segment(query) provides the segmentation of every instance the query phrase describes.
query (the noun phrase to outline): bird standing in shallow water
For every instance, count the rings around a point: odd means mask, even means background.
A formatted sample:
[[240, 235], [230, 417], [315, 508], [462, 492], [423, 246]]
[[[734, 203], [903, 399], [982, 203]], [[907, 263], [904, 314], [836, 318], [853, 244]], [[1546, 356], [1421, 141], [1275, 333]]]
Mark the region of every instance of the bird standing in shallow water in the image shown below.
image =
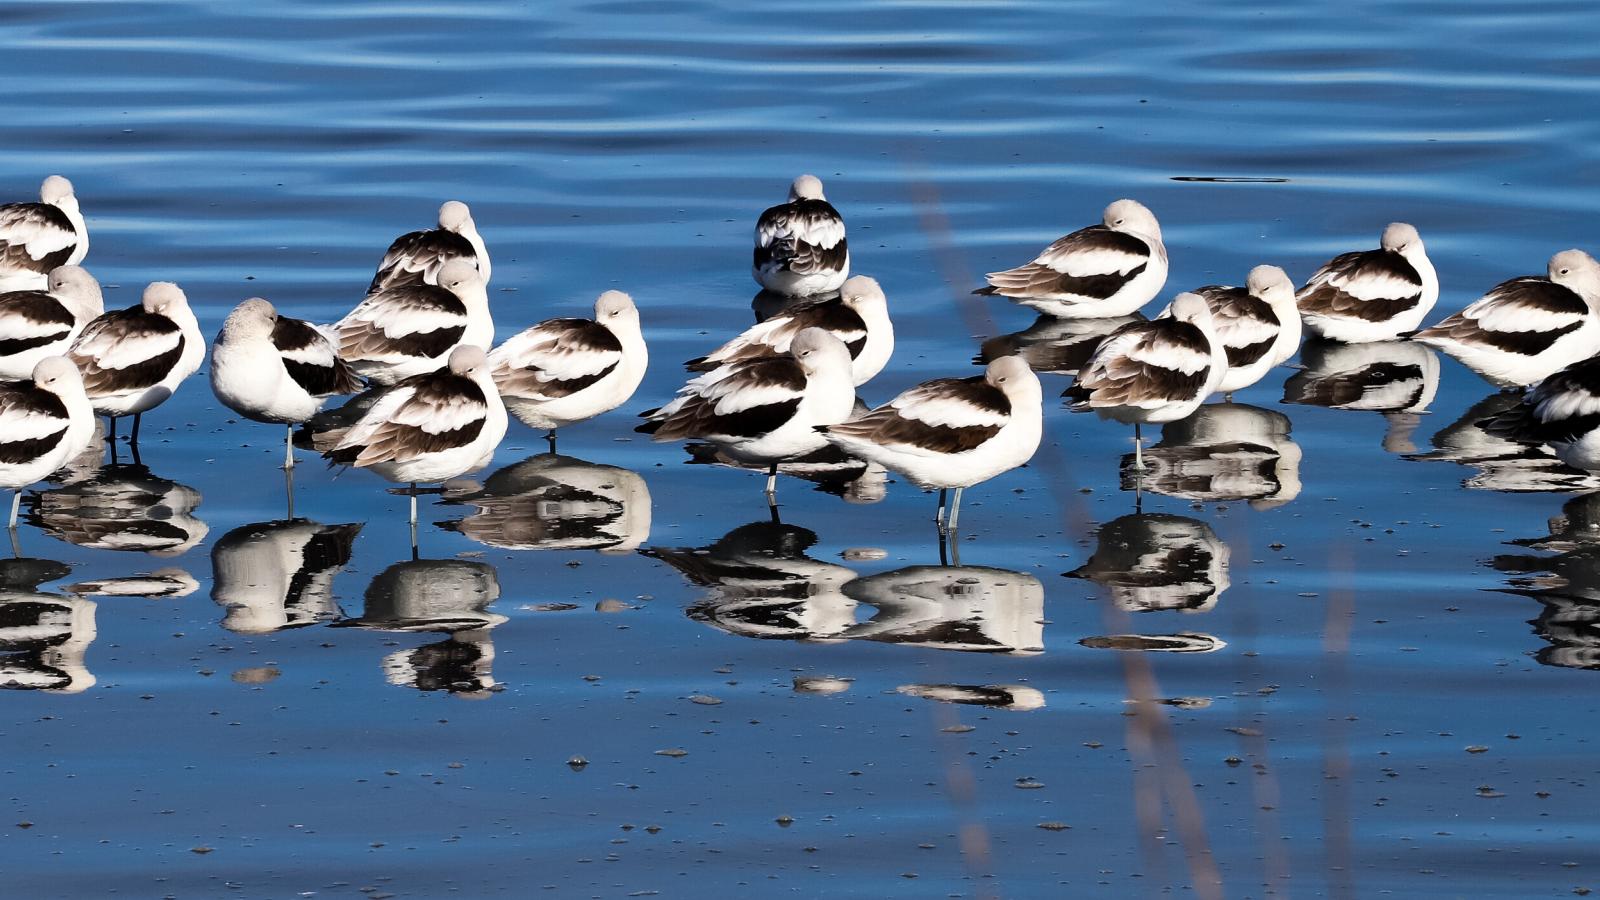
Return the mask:
[[1548, 262], [1548, 277], [1526, 276], [1505, 281], [1460, 312], [1419, 333], [1415, 339], [1445, 351], [1500, 388], [1522, 387], [1538, 382], [1571, 364], [1600, 352], [1600, 263], [1584, 251], [1575, 249], [1558, 252]]
[[41, 202], [23, 202], [0, 205], [0, 291], [46, 289], [49, 273], [63, 265], [75, 265], [83, 261], [88, 251], [88, 233], [71, 182], [62, 176], [52, 175], [45, 179], [40, 188]]
[[86, 325], [67, 354], [82, 372], [84, 387], [96, 413], [111, 419], [108, 440], [115, 440], [115, 418], [132, 414], [135, 419], [129, 442], [137, 444], [143, 413], [160, 405], [173, 394], [181, 382], [198, 369], [205, 355], [205, 341], [183, 291], [175, 283], [155, 282], [146, 287], [141, 304], [103, 314]]
[[1214, 329], [1210, 309], [1204, 298], [1190, 292], [1177, 295], [1170, 307], [1170, 317], [1126, 325], [1106, 338], [1079, 372], [1077, 381], [1064, 392], [1072, 412], [1095, 411], [1099, 416], [1135, 426], [1135, 470], [1143, 470], [1141, 424], [1162, 423], [1179, 420], [1194, 412], [1222, 381], [1227, 369], [1225, 350]]
[[1337, 342], [1358, 343], [1392, 340], [1414, 331], [1438, 299], [1439, 281], [1418, 231], [1407, 223], [1392, 223], [1385, 228], [1378, 249], [1341, 254], [1320, 267], [1297, 293], [1297, 302], [1305, 327], [1314, 334]]
[[29, 380], [0, 383], [0, 486], [14, 491], [7, 527], [14, 531], [17, 524], [22, 488], [44, 478], [56, 470], [86, 442], [94, 424], [93, 415], [77, 368], [64, 357], [45, 358], [37, 364]]
[[639, 312], [630, 296], [620, 291], [606, 291], [595, 301], [595, 319], [561, 318], [544, 321], [512, 337], [488, 355], [490, 371], [508, 410], [531, 428], [546, 430], [551, 453], [555, 453], [555, 433], [558, 428], [592, 418], [619, 406], [631, 398], [644, 377], [648, 363], [648, 351], [641, 331]]
[[790, 297], [802, 297], [830, 293], [839, 289], [849, 275], [849, 256], [844, 222], [837, 210], [825, 199], [821, 180], [809, 174], [796, 178], [791, 187], [788, 202], [763, 211], [756, 226], [753, 259], [754, 279], [768, 290]]
[[988, 286], [973, 292], [986, 295], [1000, 295], [1053, 316], [1065, 318], [1101, 318], [1131, 315], [1156, 296], [1166, 281], [1168, 262], [1159, 224], [1153, 213], [1137, 201], [1126, 199], [1113, 202], [1104, 210], [1102, 223], [1081, 229], [1054, 241], [1032, 261], [1020, 267], [987, 274]]
[[[960, 502], [963, 490], [1025, 463], [1032, 457], [1042, 437], [1042, 403], [1040, 382], [1027, 363], [1015, 355], [991, 361], [982, 376], [939, 379], [919, 384], [860, 417], [820, 429], [831, 443], [847, 453], [902, 473], [920, 487], [940, 490], [938, 521], [940, 532], [957, 530]], [[946, 491], [956, 489], [946, 528], [944, 520]]]
[[492, 276], [490, 258], [467, 205], [459, 201], [448, 201], [440, 207], [437, 228], [410, 232], [395, 239], [386, 252], [369, 286], [369, 295], [385, 288], [421, 284], [438, 284], [442, 267], [452, 259], [466, 259], [474, 263], [486, 285]]
[[390, 481], [409, 485], [412, 550], [416, 553], [417, 483], [441, 483], [486, 464], [508, 428], [507, 413], [491, 377], [484, 350], [473, 345], [454, 348], [445, 368], [404, 379], [382, 394], [324, 456], [334, 463], [368, 469]]
[[85, 325], [104, 312], [103, 297], [99, 283], [85, 270], [75, 265], [64, 265], [50, 272], [46, 290], [19, 290], [0, 294], [0, 378], [19, 379], [28, 377], [37, 363], [45, 357], [64, 355]]
[[789, 355], [737, 361], [691, 379], [667, 405], [643, 414], [651, 420], [635, 429], [662, 441], [696, 438], [711, 443], [737, 461], [765, 465], [768, 470], [766, 489], [769, 505], [774, 505], [778, 463], [821, 449], [827, 443], [816, 427], [841, 422], [853, 411], [855, 396], [848, 349], [832, 333], [812, 327], [801, 332], [791, 344]]
[[445, 262], [438, 272], [438, 284], [402, 283], [370, 294], [332, 328], [340, 356], [360, 375], [379, 385], [390, 385], [410, 376], [432, 372], [444, 366], [452, 350], [460, 346], [489, 347], [494, 335], [484, 278], [470, 259], [453, 259]]
[[212, 345], [210, 379], [214, 393], [228, 407], [251, 421], [287, 425], [284, 469], [293, 469], [292, 426], [307, 421], [331, 396], [356, 393], [362, 385], [348, 365], [336, 355], [332, 342], [308, 322], [280, 315], [269, 301], [254, 297], [239, 304], [228, 316]]
[[1255, 384], [1270, 370], [1290, 359], [1299, 349], [1302, 333], [1302, 324], [1296, 304], [1294, 286], [1284, 271], [1277, 266], [1261, 265], [1250, 271], [1244, 288], [1228, 286], [1205, 286], [1193, 292], [1205, 300], [1211, 312], [1213, 327], [1225, 351], [1227, 370], [1217, 388], [1231, 402], [1233, 392]]

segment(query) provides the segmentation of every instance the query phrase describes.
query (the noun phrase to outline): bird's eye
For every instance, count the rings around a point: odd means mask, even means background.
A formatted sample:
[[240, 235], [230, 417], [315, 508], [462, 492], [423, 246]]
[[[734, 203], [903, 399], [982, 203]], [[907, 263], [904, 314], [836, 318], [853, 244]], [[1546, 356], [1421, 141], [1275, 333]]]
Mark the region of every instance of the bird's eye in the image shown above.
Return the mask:
[[1114, 221], [1114, 225], [1120, 225], [1124, 224], [1124, 219], [1119, 218]]
[[1008, 380], [1007, 379], [1006, 377], [1002, 377], [998, 379], [998, 383], [1004, 383]]
[[1562, 275], [1566, 275], [1570, 273], [1569, 267], [1560, 269], [1558, 274]]

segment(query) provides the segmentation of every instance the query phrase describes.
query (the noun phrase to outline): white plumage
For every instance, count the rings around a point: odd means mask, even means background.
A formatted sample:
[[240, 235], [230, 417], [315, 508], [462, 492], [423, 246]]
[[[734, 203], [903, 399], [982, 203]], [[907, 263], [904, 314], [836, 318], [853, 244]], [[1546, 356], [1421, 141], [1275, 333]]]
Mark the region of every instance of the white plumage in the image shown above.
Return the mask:
[[1439, 280], [1417, 229], [1406, 223], [1392, 223], [1384, 229], [1379, 249], [1346, 253], [1332, 259], [1317, 270], [1296, 295], [1305, 327], [1316, 335], [1335, 341], [1358, 343], [1393, 340], [1415, 330], [1439, 297]]
[[1104, 211], [1101, 224], [1080, 229], [1055, 241], [1030, 262], [1020, 267], [987, 274], [988, 286], [974, 293], [1000, 295], [1053, 316], [1068, 318], [1096, 318], [1129, 316], [1156, 296], [1167, 279], [1168, 261], [1158, 221], [1150, 210], [1132, 199], [1115, 200]]
[[786, 296], [802, 297], [829, 293], [839, 289], [849, 275], [849, 257], [844, 220], [824, 196], [822, 181], [811, 175], [803, 175], [793, 181], [787, 202], [764, 211], [756, 224], [752, 275], [764, 288]]
[[438, 284], [442, 267], [453, 259], [464, 259], [473, 262], [485, 284], [490, 281], [492, 272], [490, 260], [485, 244], [477, 229], [467, 204], [452, 200], [440, 205], [437, 229], [411, 232], [396, 238], [386, 252], [368, 289], [369, 294], [391, 287], [419, 284]]
[[64, 177], [53, 175], [44, 180], [40, 189], [41, 202], [28, 202], [0, 205], [0, 291], [42, 290], [47, 287], [49, 273], [60, 266], [81, 264], [88, 251], [88, 232], [71, 183]]
[[94, 425], [92, 412], [76, 367], [66, 358], [57, 356], [44, 359], [35, 366], [30, 381], [0, 382], [0, 487], [15, 491], [7, 527], [16, 528], [21, 497], [20, 489], [42, 479], [62, 466], [85, 442]]
[[438, 284], [406, 282], [380, 289], [370, 294], [332, 328], [340, 356], [360, 375], [380, 385], [389, 385], [411, 376], [434, 371], [445, 364], [452, 350], [461, 346], [489, 347], [495, 334], [483, 277], [472, 260], [457, 258], [446, 261], [438, 271]]
[[141, 304], [101, 315], [85, 326], [68, 353], [83, 374], [85, 388], [96, 413], [114, 418], [132, 414], [136, 417], [132, 438], [137, 441], [141, 414], [160, 405], [174, 393], [179, 384], [198, 369], [206, 353], [205, 341], [183, 291], [175, 283], [155, 282], [146, 287]]
[[[1263, 265], [1250, 270], [1244, 289], [1228, 286], [1206, 286], [1193, 292], [1204, 299], [1211, 313], [1212, 327], [1224, 350], [1228, 368], [1215, 390], [1228, 395], [1256, 383], [1272, 369], [1288, 360], [1298, 351], [1302, 332], [1302, 324], [1296, 305], [1295, 290], [1286, 273], [1280, 267]], [[1170, 306], [1157, 317], [1170, 316]]]
[[704, 357], [689, 362], [689, 369], [705, 371], [732, 361], [786, 353], [795, 337], [806, 328], [817, 327], [829, 331], [847, 345], [852, 357], [852, 377], [855, 385], [860, 386], [878, 374], [886, 364], [894, 350], [894, 333], [884, 293], [875, 279], [857, 274], [844, 282], [837, 297], [795, 304], [753, 326]]
[[85, 325], [104, 312], [102, 292], [99, 284], [87, 271], [77, 266], [64, 265], [49, 273], [46, 289], [14, 291], [0, 294], [0, 378], [17, 379], [28, 377], [37, 363], [46, 357], [65, 355]]

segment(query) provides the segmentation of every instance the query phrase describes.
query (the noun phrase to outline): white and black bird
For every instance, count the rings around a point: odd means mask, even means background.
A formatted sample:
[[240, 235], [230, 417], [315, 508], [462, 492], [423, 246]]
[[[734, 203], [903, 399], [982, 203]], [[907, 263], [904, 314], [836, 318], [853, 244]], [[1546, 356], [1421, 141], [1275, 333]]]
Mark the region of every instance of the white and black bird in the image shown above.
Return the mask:
[[[963, 490], [1026, 463], [1034, 455], [1042, 436], [1042, 395], [1038, 377], [1020, 357], [1007, 356], [990, 363], [982, 376], [936, 379], [917, 385], [863, 415], [822, 429], [830, 442], [848, 454], [899, 472], [924, 490], [940, 490], [938, 521], [941, 530], [956, 531]], [[947, 490], [955, 488], [948, 526], [943, 522]]]
[[473, 345], [454, 348], [446, 367], [405, 379], [383, 393], [324, 456], [334, 463], [367, 469], [390, 481], [410, 485], [410, 519], [415, 550], [416, 484], [444, 482], [486, 464], [508, 429], [507, 413], [493, 382], [484, 351]]
[[14, 491], [7, 527], [16, 529], [22, 488], [41, 480], [61, 467], [83, 444], [94, 427], [93, 414], [77, 369], [67, 358], [56, 356], [40, 360], [29, 380], [0, 382], [0, 487]]
[[332, 328], [340, 356], [360, 375], [377, 384], [390, 385], [410, 376], [432, 372], [445, 365], [451, 351], [460, 346], [489, 347], [495, 334], [484, 279], [472, 260], [459, 258], [447, 261], [438, 270], [438, 284], [403, 283], [371, 293]]
[[13, 379], [27, 378], [37, 363], [45, 357], [65, 355], [73, 342], [86, 324], [104, 312], [102, 291], [99, 284], [86, 270], [74, 265], [64, 265], [51, 272], [45, 289], [12, 291], [0, 294], [0, 378]]
[[489, 353], [488, 361], [493, 378], [508, 410], [530, 428], [545, 430], [554, 453], [555, 430], [613, 410], [631, 398], [644, 377], [648, 364], [648, 353], [641, 329], [639, 311], [629, 294], [614, 290], [603, 292], [595, 302], [595, 319], [557, 318], [538, 323], [509, 339]]
[[0, 205], [0, 291], [42, 290], [47, 287], [49, 273], [62, 265], [75, 265], [83, 261], [89, 248], [88, 232], [71, 182], [62, 176], [52, 175], [43, 180], [40, 190], [40, 202], [22, 202]]
[[464, 259], [474, 263], [486, 285], [491, 279], [491, 265], [486, 246], [477, 229], [467, 204], [452, 200], [440, 206], [437, 228], [410, 232], [395, 239], [386, 252], [369, 286], [368, 294], [394, 287], [421, 284], [439, 284], [442, 267], [452, 259]]
[[211, 347], [210, 381], [215, 395], [228, 407], [251, 421], [287, 425], [284, 469], [294, 467], [292, 427], [311, 418], [331, 396], [356, 393], [362, 385], [346, 362], [339, 357], [331, 340], [308, 322], [279, 314], [268, 300], [253, 297], [239, 304], [228, 316]]
[[1329, 340], [1357, 343], [1392, 340], [1415, 331], [1439, 297], [1439, 280], [1417, 229], [1406, 223], [1392, 223], [1383, 230], [1380, 248], [1341, 254], [1320, 267], [1297, 293], [1297, 303], [1306, 329]]
[[1155, 214], [1135, 200], [1123, 199], [1111, 203], [1104, 211], [1102, 223], [1084, 228], [1056, 240], [1028, 264], [986, 275], [988, 286], [973, 293], [1004, 296], [1045, 313], [1062, 318], [1105, 318], [1131, 315], [1156, 296], [1166, 281], [1169, 263]]
[[705, 356], [690, 360], [685, 366], [692, 371], [708, 371], [729, 362], [786, 353], [795, 337], [806, 328], [820, 328], [833, 334], [846, 345], [852, 358], [852, 376], [855, 386], [863, 385], [881, 371], [893, 353], [894, 334], [884, 293], [875, 279], [859, 275], [844, 281], [837, 296], [793, 305], [753, 326]]
[[1561, 461], [1572, 467], [1589, 471], [1600, 471], [1600, 357], [1592, 357], [1568, 366], [1542, 381], [1526, 395], [1518, 405], [1497, 415], [1483, 423], [1483, 428], [1491, 434], [1534, 445], [1548, 445]]
[[135, 418], [130, 440], [137, 442], [142, 414], [168, 400], [183, 381], [198, 369], [206, 354], [205, 341], [183, 291], [174, 283], [156, 282], [146, 287], [141, 303], [124, 309], [108, 312], [87, 323], [68, 353], [83, 375], [84, 386], [96, 413], [112, 419], [110, 436], [115, 437], [114, 419], [131, 414]]
[[1143, 469], [1141, 424], [1172, 422], [1190, 415], [1220, 384], [1227, 371], [1225, 350], [1213, 327], [1210, 309], [1205, 299], [1194, 293], [1178, 294], [1169, 307], [1170, 317], [1127, 325], [1107, 337], [1080, 371], [1076, 382], [1063, 393], [1073, 412], [1095, 411], [1100, 417], [1135, 426], [1135, 466]]
[[1132, 612], [1171, 610], [1199, 612], [1210, 610], [1230, 584], [1229, 573], [1230, 550], [1206, 522], [1188, 517], [1155, 513], [1139, 513], [1120, 517], [1104, 524], [1098, 531], [1096, 549], [1087, 564], [1064, 574], [1068, 577], [1086, 579], [1104, 586], [1117, 608]]
[[[1244, 288], [1217, 285], [1201, 287], [1193, 292], [1205, 300], [1211, 312], [1213, 329], [1223, 345], [1228, 368], [1216, 390], [1230, 399], [1232, 393], [1257, 383], [1267, 372], [1291, 358], [1299, 349], [1302, 333], [1302, 325], [1296, 302], [1294, 286], [1284, 271], [1277, 266], [1263, 265], [1251, 269]], [[1170, 307], [1160, 315], [1170, 315]]]
[[222, 626], [235, 633], [262, 634], [329, 621], [337, 617], [338, 609], [332, 590], [333, 576], [350, 561], [354, 540], [362, 527], [360, 523], [325, 525], [303, 518], [242, 525], [228, 532], [213, 545], [211, 554], [213, 575], [212, 599], [225, 610]]
[[1443, 350], [1499, 388], [1529, 386], [1580, 360], [1600, 353], [1600, 263], [1580, 249], [1560, 251], [1549, 260], [1546, 277], [1526, 276], [1505, 281], [1462, 310], [1416, 335], [1416, 340]]
[[667, 405], [642, 414], [650, 420], [635, 429], [660, 441], [695, 439], [711, 443], [737, 461], [768, 466], [767, 491], [770, 502], [775, 495], [778, 464], [820, 449], [828, 442], [816, 429], [846, 420], [855, 405], [855, 394], [848, 348], [834, 335], [817, 327], [803, 330], [791, 343], [789, 355], [737, 361], [691, 379]]
[[830, 293], [839, 289], [849, 275], [850, 262], [844, 220], [825, 197], [821, 180], [808, 174], [796, 178], [792, 184], [787, 202], [763, 211], [756, 224], [753, 260], [754, 279], [768, 290], [787, 296], [799, 297]]

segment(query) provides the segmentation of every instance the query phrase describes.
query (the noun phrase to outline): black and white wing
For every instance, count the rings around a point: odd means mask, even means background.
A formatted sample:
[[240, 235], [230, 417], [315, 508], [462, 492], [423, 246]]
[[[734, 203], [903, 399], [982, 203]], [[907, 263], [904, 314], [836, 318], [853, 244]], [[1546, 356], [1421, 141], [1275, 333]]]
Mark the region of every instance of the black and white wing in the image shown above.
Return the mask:
[[1415, 307], [1422, 300], [1423, 278], [1412, 265], [1397, 253], [1374, 249], [1343, 254], [1334, 258], [1317, 271], [1296, 295], [1297, 305], [1303, 314], [1360, 319], [1373, 323], [1385, 322]]
[[444, 229], [431, 229], [411, 232], [400, 236], [390, 245], [369, 286], [369, 294], [393, 287], [437, 283], [438, 272], [446, 262], [456, 258], [476, 259], [476, 253], [470, 241], [461, 235]]
[[1563, 336], [1581, 328], [1590, 315], [1587, 305], [1578, 294], [1543, 277], [1525, 276], [1504, 282], [1464, 309], [1418, 334], [1416, 339], [1425, 343], [1446, 342], [1528, 356], [1543, 352]]
[[762, 436], [779, 428], [794, 416], [804, 396], [808, 379], [798, 363], [790, 356], [754, 359], [730, 364], [691, 380], [680, 392], [677, 398], [659, 411], [659, 417], [638, 427], [636, 431], [652, 434], [659, 441], [690, 438], [735, 440]]
[[13, 203], [0, 206], [0, 272], [30, 272], [45, 276], [57, 267], [67, 264], [79, 240], [71, 221], [63, 211], [52, 205], [41, 203]]
[[338, 340], [338, 355], [345, 360], [389, 364], [439, 357], [451, 350], [460, 340], [467, 328], [468, 316], [465, 304], [450, 291], [434, 285], [412, 284], [385, 289], [370, 295], [334, 327]]
[[326, 455], [332, 462], [364, 467], [380, 463], [405, 463], [431, 454], [449, 451], [471, 444], [481, 431], [488, 415], [487, 399], [479, 386], [470, 378], [441, 370], [410, 377], [400, 382], [384, 394]]
[[337, 355], [332, 341], [318, 329], [305, 321], [280, 315], [273, 329], [272, 340], [289, 375], [305, 392], [316, 398], [339, 394], [353, 394], [362, 389], [362, 383], [347, 363]]
[[30, 380], [0, 383], [0, 466], [21, 465], [32, 463], [56, 449], [65, 438], [70, 421], [66, 406], [57, 395], [39, 388]]
[[90, 322], [79, 335], [68, 354], [82, 374], [86, 392], [92, 399], [145, 390], [162, 382], [182, 358], [186, 340], [176, 322], [165, 316], [148, 312], [140, 305], [104, 314]]
[[913, 453], [940, 454], [961, 453], [978, 447], [998, 434], [1010, 419], [1011, 405], [1006, 395], [980, 375], [962, 379], [937, 379], [917, 385], [858, 418], [824, 428], [828, 434], [860, 440]]
[[800, 199], [767, 209], [760, 217], [756, 226], [753, 264], [759, 271], [783, 269], [798, 275], [825, 274], [842, 270], [848, 257], [845, 225], [841, 216], [829, 202], [818, 199]]
[[979, 294], [995, 294], [1016, 298], [1046, 297], [1076, 299], [1082, 302], [1103, 300], [1114, 295], [1147, 269], [1154, 252], [1148, 243], [1134, 235], [1095, 225], [1074, 232], [1055, 241], [1028, 264], [1008, 270], [990, 273], [985, 277], [990, 286], [974, 291]]
[[1229, 367], [1244, 367], [1256, 363], [1271, 350], [1281, 330], [1281, 324], [1276, 313], [1266, 301], [1251, 295], [1246, 288], [1224, 286], [1206, 286], [1194, 291], [1205, 300], [1212, 314], [1213, 326], [1225, 350]]
[[63, 340], [70, 334], [75, 324], [75, 317], [58, 299], [43, 291], [24, 290], [0, 294], [0, 359]]
[[1203, 332], [1191, 323], [1167, 318], [1124, 326], [1106, 339], [1079, 373], [1077, 381], [1064, 393], [1077, 409], [1120, 406], [1154, 409], [1171, 403], [1192, 400], [1207, 384], [1212, 363], [1209, 345]]
[[1481, 426], [1490, 434], [1528, 444], [1567, 443], [1576, 441], [1600, 427], [1600, 357], [1592, 357], [1569, 366], [1538, 384], [1517, 406], [1481, 422]]
[[846, 345], [853, 360], [866, 345], [868, 334], [867, 325], [857, 312], [835, 298], [796, 306], [753, 326], [704, 357], [688, 361], [685, 365], [690, 371], [709, 371], [725, 363], [786, 353], [795, 337], [806, 328], [817, 327], [830, 332]]
[[620, 341], [610, 330], [591, 320], [576, 318], [550, 319], [523, 331], [494, 350], [488, 357], [493, 378], [502, 396], [531, 400], [545, 400], [568, 396], [594, 384], [615, 370], [622, 360], [623, 349]]

